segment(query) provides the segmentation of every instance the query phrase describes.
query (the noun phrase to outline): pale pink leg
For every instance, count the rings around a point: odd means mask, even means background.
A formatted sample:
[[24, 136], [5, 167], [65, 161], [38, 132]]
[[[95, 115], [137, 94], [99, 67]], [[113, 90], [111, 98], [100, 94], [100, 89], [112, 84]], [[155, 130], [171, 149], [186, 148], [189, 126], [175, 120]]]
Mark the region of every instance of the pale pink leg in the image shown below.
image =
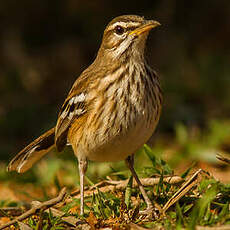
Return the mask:
[[78, 159], [79, 162], [78, 163], [79, 170], [80, 180], [80, 215], [83, 215], [84, 213], [84, 176], [86, 172], [88, 163], [87, 160], [88, 159]]

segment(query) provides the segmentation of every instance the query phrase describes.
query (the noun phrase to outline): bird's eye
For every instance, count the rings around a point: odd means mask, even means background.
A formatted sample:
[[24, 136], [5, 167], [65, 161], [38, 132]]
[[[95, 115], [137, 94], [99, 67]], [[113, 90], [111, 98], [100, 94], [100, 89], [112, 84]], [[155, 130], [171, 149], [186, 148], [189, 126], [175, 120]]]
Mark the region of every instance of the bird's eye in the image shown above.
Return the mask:
[[123, 27], [121, 26], [116, 26], [115, 29], [115, 33], [119, 35], [122, 35], [124, 32], [125, 31]]

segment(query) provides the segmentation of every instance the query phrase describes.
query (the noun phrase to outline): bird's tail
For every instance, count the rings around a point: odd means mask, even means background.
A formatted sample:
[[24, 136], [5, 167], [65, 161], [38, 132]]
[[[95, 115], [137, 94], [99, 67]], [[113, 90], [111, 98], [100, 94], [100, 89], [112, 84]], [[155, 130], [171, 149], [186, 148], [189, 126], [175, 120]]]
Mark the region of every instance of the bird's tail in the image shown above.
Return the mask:
[[7, 168], [8, 171], [16, 171], [19, 173], [23, 173], [32, 167], [35, 162], [36, 162], [49, 152], [55, 145], [54, 138], [55, 140], [55, 128], [52, 128], [31, 143], [27, 146], [14, 157], [9, 164]]

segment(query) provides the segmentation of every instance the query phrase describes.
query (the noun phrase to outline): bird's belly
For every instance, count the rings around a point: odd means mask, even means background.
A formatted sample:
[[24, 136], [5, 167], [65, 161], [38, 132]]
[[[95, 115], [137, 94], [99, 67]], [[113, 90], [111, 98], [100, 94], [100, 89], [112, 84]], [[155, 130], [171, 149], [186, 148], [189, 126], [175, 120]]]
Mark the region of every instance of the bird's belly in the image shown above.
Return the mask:
[[[107, 161], [120, 161], [126, 159], [129, 155], [133, 154], [145, 143], [146, 143], [153, 133], [159, 119], [160, 111], [160, 107], [157, 103], [158, 101], [148, 95], [144, 94], [141, 96], [136, 94], [138, 90], [133, 89], [130, 93], [129, 98], [122, 96], [123, 94], [127, 93], [120, 88], [117, 102], [111, 95], [117, 94], [111, 90], [110, 96], [107, 95], [107, 100], [103, 106], [101, 106], [104, 97], [98, 98], [94, 104], [94, 108], [91, 112], [84, 126], [81, 138], [76, 141], [75, 154], [79, 157], [85, 157], [90, 160], [102, 162]], [[87, 129], [87, 133], [83, 131]]]
[[[151, 124], [146, 124], [145, 120], [139, 120], [134, 126], [130, 127], [119, 135], [115, 135], [110, 137], [106, 140], [104, 140], [100, 143], [96, 142], [95, 145], [91, 142], [91, 149], [87, 153], [87, 158], [90, 160], [102, 162], [107, 161], [120, 161], [126, 159], [130, 155], [135, 153], [151, 136], [154, 130], [156, 125], [156, 121]], [[97, 139], [96, 134], [91, 140]]]

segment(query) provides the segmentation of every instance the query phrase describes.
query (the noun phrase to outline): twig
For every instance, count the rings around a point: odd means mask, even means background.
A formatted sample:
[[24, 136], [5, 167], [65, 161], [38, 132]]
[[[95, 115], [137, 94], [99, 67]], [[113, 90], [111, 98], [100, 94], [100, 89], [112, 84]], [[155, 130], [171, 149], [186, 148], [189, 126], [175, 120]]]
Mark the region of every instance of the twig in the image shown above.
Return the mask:
[[0, 226], [0, 230], [10, 226], [16, 223], [18, 222], [16, 221], [21, 221], [31, 216], [32, 215], [36, 214], [38, 211], [47, 209], [62, 201], [64, 198], [66, 194], [66, 188], [64, 187], [60, 192], [58, 196], [50, 200], [44, 202], [34, 207], [33, 207], [29, 210], [13, 220], [4, 225]]
[[227, 157], [222, 155], [222, 154], [218, 154], [217, 153], [216, 158], [225, 163], [230, 164], [230, 159]]
[[[144, 178], [140, 179], [143, 186], [153, 186], [159, 183], [161, 179], [159, 176], [158, 178]], [[163, 178], [163, 182], [171, 184], [176, 184], [180, 183], [184, 181], [184, 179], [179, 176], [168, 176]], [[116, 189], [121, 190], [126, 188], [128, 181], [129, 180], [124, 180], [126, 181], [121, 181], [120, 183], [116, 185]], [[138, 187], [138, 184], [134, 180], [133, 187]]]
[[166, 210], [179, 200], [182, 197], [195, 185], [198, 183], [198, 175], [204, 170], [200, 169], [194, 173], [182, 186], [168, 201], [164, 206], [162, 210], [164, 214], [166, 211]]
[[[95, 188], [100, 188], [100, 191], [104, 192], [108, 192], [118, 190], [124, 190], [126, 187], [128, 182], [128, 178], [127, 180], [121, 180], [117, 181], [109, 180], [102, 181], [95, 185], [90, 187], [88, 190], [85, 190], [85, 195], [88, 196], [92, 195], [93, 193], [97, 193], [97, 190], [95, 191], [94, 192]], [[179, 176], [167, 176], [163, 178], [163, 182], [171, 184], [176, 184], [184, 182], [184, 179]], [[143, 178], [141, 179], [140, 179], [143, 186], [153, 186], [159, 183], [160, 182], [160, 178]], [[80, 192], [79, 189], [74, 191], [71, 194], [71, 196], [79, 197]], [[138, 187], [136, 181], [133, 181], [133, 187]]]

